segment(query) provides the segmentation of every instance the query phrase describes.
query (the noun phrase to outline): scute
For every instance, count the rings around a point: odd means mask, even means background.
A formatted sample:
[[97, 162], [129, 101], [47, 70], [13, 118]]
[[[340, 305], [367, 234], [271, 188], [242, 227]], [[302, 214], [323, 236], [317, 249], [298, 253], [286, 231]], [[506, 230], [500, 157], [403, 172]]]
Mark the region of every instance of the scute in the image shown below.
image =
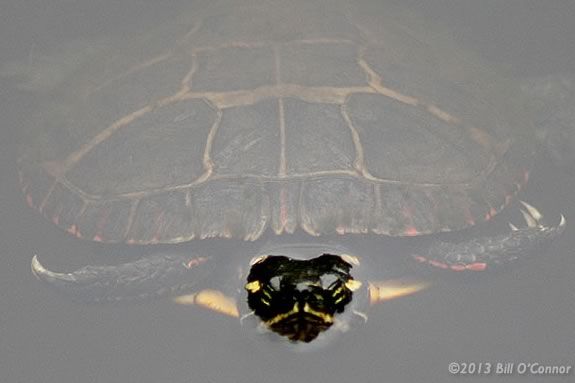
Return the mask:
[[285, 123], [286, 147], [285, 151], [287, 175], [303, 175], [333, 171], [352, 171], [356, 156], [356, 152], [350, 130], [340, 112], [340, 107], [336, 105], [304, 102], [290, 98], [283, 101], [283, 111]]
[[226, 91], [249, 90], [266, 85], [270, 85], [275, 82], [274, 67], [274, 52], [271, 46], [252, 46], [226, 47], [210, 50], [201, 51], [196, 54], [197, 60], [197, 68], [192, 78], [191, 89], [198, 92], [221, 92]]
[[258, 237], [267, 225], [269, 208], [269, 201], [262, 184], [226, 180], [207, 183], [190, 190], [183, 190], [160, 194], [142, 199], [137, 208], [126, 240], [131, 243], [167, 243], [187, 241], [196, 238], [226, 237], [231, 238], [254, 239]]
[[279, 235], [300, 229], [312, 235], [358, 233], [406, 236], [460, 229], [490, 218], [506, 205], [527, 180], [533, 146], [531, 129], [493, 75], [450, 42], [421, 32], [419, 22], [395, 17], [394, 10], [371, 12], [368, 7], [332, 2], [297, 2], [287, 8], [278, 1], [251, 1], [242, 6], [226, 0], [194, 4], [195, 11], [137, 43], [128, 40], [125, 51], [119, 50], [71, 76], [38, 113], [31, 127], [32, 138], [20, 157], [20, 178], [28, 203], [71, 234], [98, 241], [140, 243], [172, 243], [207, 237], [256, 239], [269, 228]]
[[309, 86], [339, 87], [362, 86], [366, 85], [366, 77], [356, 58], [358, 54], [358, 45], [351, 42], [343, 42], [337, 41], [320, 44], [305, 41], [303, 42], [287, 44], [281, 47], [278, 57], [281, 65], [281, 82]]
[[500, 141], [494, 137], [485, 143], [474, 142], [465, 125], [446, 122], [433, 115], [423, 108], [407, 105], [380, 95], [357, 94], [351, 96], [345, 107], [352, 125], [358, 131], [363, 148], [366, 166], [371, 175], [380, 179], [400, 182], [422, 184], [448, 184], [468, 183], [488, 170], [491, 164], [497, 160], [495, 143]]
[[277, 175], [280, 164], [281, 141], [280, 137], [278, 101], [268, 99], [251, 105], [225, 108], [223, 111], [221, 120], [211, 149], [211, 159], [215, 172], [219, 175], [232, 175], [236, 176], [255, 175], [270, 177]]
[[89, 195], [110, 196], [147, 191], [169, 186], [193, 183], [204, 173], [203, 158], [210, 130], [217, 118], [217, 113], [202, 100], [187, 100], [151, 111], [123, 127], [118, 128], [112, 137], [97, 144], [94, 148], [84, 155], [66, 175], [67, 180]]
[[300, 40], [333, 39], [354, 39], [360, 37], [360, 31], [348, 19], [343, 11], [339, 11], [337, 3], [329, 0], [309, 1], [297, 1], [286, 7], [286, 3], [278, 0], [249, 0], [240, 3], [228, 0], [211, 0], [198, 3], [193, 9], [202, 21], [203, 29], [192, 37], [194, 44], [205, 46], [220, 46], [236, 42], [243, 44], [250, 42], [260, 43], [269, 42], [288, 42]]

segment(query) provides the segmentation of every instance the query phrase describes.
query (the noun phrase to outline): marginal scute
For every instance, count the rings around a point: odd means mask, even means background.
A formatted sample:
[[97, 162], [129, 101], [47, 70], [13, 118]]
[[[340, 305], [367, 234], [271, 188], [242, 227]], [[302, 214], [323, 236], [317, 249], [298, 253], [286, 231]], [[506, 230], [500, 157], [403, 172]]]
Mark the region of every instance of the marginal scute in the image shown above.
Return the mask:
[[83, 238], [93, 240], [99, 242], [120, 242], [124, 240], [128, 226], [132, 203], [132, 200], [110, 200], [112, 201], [92, 202], [87, 205], [71, 231], [77, 236]]
[[527, 181], [526, 172], [531, 166], [534, 147], [522, 137], [517, 136], [515, 145], [511, 146], [503, 158], [497, 165], [484, 183], [476, 187], [481, 188], [481, 193], [486, 205], [490, 207], [490, 216], [499, 211], [509, 203], [510, 198], [515, 196]]
[[239, 238], [247, 240], [253, 240], [258, 238], [266, 227], [269, 221], [269, 198], [265, 192], [264, 186], [261, 182], [237, 179], [235, 180], [214, 180], [191, 190], [191, 203], [194, 208], [194, 217], [197, 227], [196, 236], [200, 238], [220, 237], [233, 238]]
[[268, 225], [269, 217], [269, 200], [261, 183], [236, 180], [214, 181], [205, 184], [144, 198], [138, 203], [131, 227], [126, 238], [127, 242], [143, 244], [152, 243], [175, 243], [187, 241], [196, 238], [224, 237], [251, 240], [257, 239]]
[[42, 208], [42, 213], [49, 219], [58, 225], [66, 229], [77, 223], [85, 207], [86, 203], [82, 198], [60, 183], [57, 183], [45, 201]]
[[439, 226], [438, 223], [437, 216], [433, 210], [433, 202], [430, 198], [430, 193], [424, 189], [415, 187], [403, 186], [402, 189], [403, 189], [402, 193], [406, 201], [406, 203], [402, 210], [397, 213], [402, 214], [406, 221], [402, 235], [411, 236], [417, 235], [423, 232], [437, 231]]
[[469, 188], [464, 185], [442, 185], [430, 189], [430, 201], [432, 202], [431, 213], [434, 216], [436, 225], [432, 227], [428, 227], [422, 232], [429, 233], [443, 231], [452, 231], [459, 230], [484, 220], [483, 212], [487, 211], [489, 208], [482, 199], [477, 209], [472, 210], [468, 207], [473, 206], [468, 194], [474, 188]]
[[197, 224], [194, 219], [193, 212], [193, 207], [188, 196], [189, 190], [184, 189], [143, 198], [138, 202], [126, 240], [131, 243], [180, 242], [193, 239], [196, 230]]
[[[371, 212], [371, 228], [374, 233], [397, 236], [412, 235], [424, 233], [436, 229], [438, 224], [432, 203], [424, 193], [420, 193], [416, 188], [411, 188], [404, 185], [393, 183], [381, 184], [375, 186], [376, 204], [374, 208]], [[416, 202], [416, 198], [423, 198]]]
[[374, 197], [373, 188], [370, 183], [349, 177], [334, 177], [308, 181], [303, 184], [301, 207], [301, 224], [303, 229], [310, 234], [315, 235], [324, 234], [367, 233], [369, 229], [369, 219], [374, 207]]
[[285, 232], [292, 233], [299, 227], [299, 207], [302, 182], [294, 182], [291, 180], [284, 180], [280, 182], [272, 182], [267, 184], [268, 194], [270, 197], [271, 229], [277, 234], [281, 234]]
[[40, 209], [43, 202], [52, 189], [55, 181], [53, 177], [45, 171], [42, 167], [25, 164], [22, 164], [20, 170], [21, 185], [28, 204], [33, 208]]

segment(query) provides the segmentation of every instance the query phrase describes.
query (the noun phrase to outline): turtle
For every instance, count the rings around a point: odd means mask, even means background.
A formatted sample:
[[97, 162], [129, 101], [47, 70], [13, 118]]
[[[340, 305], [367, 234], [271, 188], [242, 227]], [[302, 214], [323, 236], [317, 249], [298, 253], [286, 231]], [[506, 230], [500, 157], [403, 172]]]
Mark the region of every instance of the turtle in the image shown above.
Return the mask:
[[[236, 317], [253, 317], [260, 326], [293, 342], [308, 343], [336, 328], [345, 328], [347, 314], [365, 317], [361, 307], [421, 291], [430, 284], [412, 275], [419, 269], [472, 273], [508, 264], [549, 242], [563, 231], [567, 222], [562, 214], [557, 224], [546, 224], [539, 210], [515, 198], [527, 182], [538, 146], [538, 136], [520, 90], [440, 31], [432, 34], [419, 20], [387, 4], [323, 2], [297, 2], [288, 8], [276, 1], [213, 1], [197, 3], [174, 21], [89, 58], [42, 95], [43, 105], [32, 117], [18, 164], [20, 181], [27, 204], [73, 236], [88, 241], [127, 244], [113, 249], [142, 251], [142, 257], [119, 265], [87, 266], [73, 272], [51, 272], [34, 255], [31, 269], [42, 282], [87, 301], [118, 301], [173, 294], [177, 303], [200, 305]], [[502, 210], [518, 204], [525, 222], [495, 233], [481, 234]], [[428, 239], [423, 247], [400, 259], [384, 252], [385, 244], [393, 240], [409, 246], [420, 239]], [[352, 244], [374, 240], [379, 254], [358, 254]], [[227, 255], [216, 252], [216, 246], [231, 244]]]

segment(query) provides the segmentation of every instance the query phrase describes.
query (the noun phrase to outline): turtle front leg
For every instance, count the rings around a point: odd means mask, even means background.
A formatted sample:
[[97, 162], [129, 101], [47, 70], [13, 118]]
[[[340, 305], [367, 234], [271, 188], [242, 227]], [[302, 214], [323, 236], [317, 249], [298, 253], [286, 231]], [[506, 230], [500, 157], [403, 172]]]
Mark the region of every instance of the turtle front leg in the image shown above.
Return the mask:
[[33, 257], [31, 264], [32, 271], [37, 278], [45, 283], [50, 287], [85, 302], [112, 302], [145, 299], [150, 297], [166, 295], [188, 290], [199, 282], [208, 274], [209, 262], [207, 257], [179, 254], [156, 254], [133, 262], [112, 266], [86, 266], [70, 273], [56, 273], [45, 268], [39, 261], [37, 255]]
[[521, 211], [525, 220], [526, 226], [519, 228], [510, 223], [510, 233], [489, 237], [483, 237], [459, 243], [440, 241], [435, 242], [430, 246], [425, 254], [413, 255], [416, 260], [439, 268], [457, 271], [480, 271], [497, 266], [504, 265], [510, 262], [523, 257], [546, 244], [563, 232], [566, 225], [565, 217], [561, 215], [560, 222], [554, 226], [547, 226], [543, 222], [541, 213], [533, 206], [521, 201], [524, 207]]

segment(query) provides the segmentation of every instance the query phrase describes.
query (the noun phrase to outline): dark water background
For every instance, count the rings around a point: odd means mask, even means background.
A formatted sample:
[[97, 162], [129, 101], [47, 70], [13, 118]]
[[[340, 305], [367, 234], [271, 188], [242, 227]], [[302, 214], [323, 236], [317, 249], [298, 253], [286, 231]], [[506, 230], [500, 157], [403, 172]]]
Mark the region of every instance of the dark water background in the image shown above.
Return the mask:
[[[29, 209], [19, 193], [15, 168], [15, 148], [22, 119], [35, 104], [12, 87], [13, 83], [3, 78], [0, 89], [0, 382], [42, 383], [127, 382], [417, 382], [476, 381], [475, 377], [452, 376], [448, 371], [449, 362], [530, 362], [575, 366], [575, 182], [542, 160], [535, 169], [527, 196], [552, 217], [562, 211], [571, 221], [565, 233], [550, 250], [506, 274], [486, 278], [483, 282], [447, 284], [407, 298], [396, 300], [371, 309], [368, 323], [349, 332], [329, 346], [312, 353], [292, 353], [263, 341], [251, 332], [242, 331], [238, 322], [209, 312], [176, 305], [167, 300], [126, 306], [89, 306], [71, 302], [44, 289], [29, 272], [31, 255], [40, 254], [47, 263], [77, 267], [89, 261], [93, 246], [68, 237]], [[489, 0], [476, 1], [428, 0], [421, 2], [410, 1], [430, 18], [449, 25], [463, 44], [498, 62], [510, 65], [521, 75], [539, 75], [575, 69], [575, 1]], [[100, 2], [61, 0], [33, 0], [0, 5], [0, 63], [34, 57], [34, 52], [77, 38], [121, 32], [135, 23], [159, 23], [177, 13], [178, 5], [150, 1]], [[491, 376], [482, 381], [553, 382], [574, 382], [575, 373], [565, 377]]]

